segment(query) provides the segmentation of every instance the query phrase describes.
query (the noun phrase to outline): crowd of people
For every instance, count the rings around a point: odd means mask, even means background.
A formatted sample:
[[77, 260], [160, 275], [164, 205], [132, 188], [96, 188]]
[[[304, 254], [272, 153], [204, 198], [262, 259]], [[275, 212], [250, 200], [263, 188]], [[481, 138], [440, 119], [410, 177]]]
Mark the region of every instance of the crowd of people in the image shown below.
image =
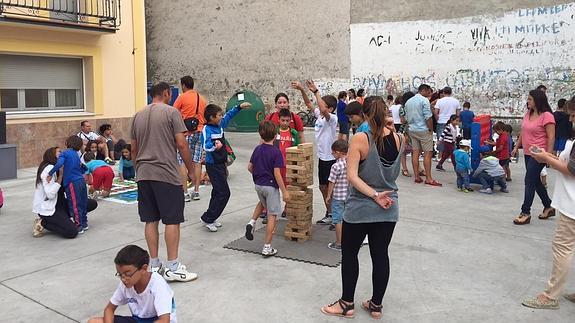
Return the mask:
[[[575, 118], [575, 99], [559, 101], [559, 108], [553, 114], [543, 87], [529, 92], [527, 107], [519, 135], [514, 144], [511, 125], [497, 121], [493, 126], [493, 136], [476, 147], [472, 145], [474, 114], [468, 101], [461, 106], [448, 86], [436, 92], [428, 85], [422, 84], [416, 93], [407, 92], [395, 97], [365, 96], [365, 89], [340, 91], [337, 96], [322, 94], [312, 80], [302, 83], [295, 81], [290, 86], [300, 93], [307, 109], [316, 116], [314, 129], [318, 166], [318, 183], [326, 211], [316, 224], [329, 226], [334, 232], [334, 241], [326, 246], [334, 252], [341, 252], [342, 295], [338, 300], [321, 308], [323, 314], [346, 317], [354, 317], [354, 296], [359, 273], [358, 253], [363, 244], [368, 244], [373, 265], [372, 274], [373, 295], [360, 305], [375, 319], [382, 317], [382, 302], [388, 284], [390, 269], [388, 250], [399, 215], [397, 178], [401, 175], [411, 177], [406, 160], [411, 157], [414, 182], [438, 188], [444, 185], [432, 177], [433, 155], [438, 156], [435, 171], [446, 172], [445, 162], [451, 161], [458, 191], [472, 192], [471, 181], [480, 183], [479, 193], [494, 194], [496, 184], [500, 192], [507, 193], [511, 179], [510, 160], [523, 147], [526, 167], [524, 200], [520, 215], [512, 221], [518, 225], [530, 223], [530, 210], [536, 193], [542, 198], [543, 210], [539, 218], [544, 219], [561, 214], [553, 244], [554, 266], [547, 290], [535, 298], [524, 301], [524, 305], [536, 308], [558, 308], [557, 299], [564, 286], [575, 244], [575, 195], [575, 152], [573, 146], [572, 122]], [[93, 318], [93, 322], [130, 322], [151, 319], [161, 322], [175, 322], [174, 294], [165, 281], [191, 281], [199, 277], [179, 261], [180, 224], [184, 221], [184, 202], [200, 199], [199, 189], [203, 163], [212, 186], [208, 209], [200, 217], [208, 232], [217, 232], [223, 225], [219, 220], [231, 196], [227, 167], [229, 155], [224, 129], [240, 111], [251, 107], [250, 102], [242, 102], [225, 113], [219, 105], [211, 104], [195, 90], [193, 77], [185, 76], [181, 80], [182, 93], [171, 107], [171, 87], [162, 81], [150, 89], [151, 103], [134, 116], [130, 132], [130, 144], [116, 148], [110, 125], [100, 126], [100, 135], [92, 133], [89, 121], [82, 122], [82, 131], [66, 140], [66, 151], [56, 147], [48, 148], [38, 169], [33, 211], [39, 216], [34, 225], [33, 236], [40, 236], [47, 230], [70, 239], [88, 230], [88, 213], [97, 207], [96, 198], [108, 196], [116, 172], [109, 166], [119, 159], [117, 175], [120, 180], [137, 179], [139, 218], [145, 225], [145, 235], [148, 251], [135, 246], [127, 246], [119, 252], [114, 262], [121, 282], [106, 308], [103, 318]], [[268, 258], [278, 253], [271, 244], [278, 216], [286, 216], [281, 203], [290, 201], [289, 180], [286, 176], [286, 149], [305, 142], [303, 123], [299, 116], [290, 110], [288, 94], [278, 93], [274, 101], [276, 109], [259, 126], [260, 143], [254, 150], [248, 164], [258, 202], [245, 228], [245, 239], [253, 240], [256, 223], [260, 218], [267, 228], [261, 255]], [[548, 166], [558, 170], [553, 201], [549, 196], [541, 172]], [[159, 256], [159, 221], [165, 225], [166, 263]], [[113, 316], [117, 306], [129, 304], [133, 317]], [[480, 161], [473, 166], [470, 155], [471, 149], [480, 149]], [[568, 295], [568, 300], [575, 301], [575, 295]]]

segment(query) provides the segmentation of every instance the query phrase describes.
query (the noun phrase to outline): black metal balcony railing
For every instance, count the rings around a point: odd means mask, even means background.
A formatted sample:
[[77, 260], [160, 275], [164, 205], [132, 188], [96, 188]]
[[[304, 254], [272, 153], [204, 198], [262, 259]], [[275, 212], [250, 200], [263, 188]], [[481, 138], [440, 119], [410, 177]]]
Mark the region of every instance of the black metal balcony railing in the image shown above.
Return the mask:
[[121, 23], [121, 7], [120, 0], [0, 0], [0, 17], [5, 18], [30, 18], [34, 21], [42, 21], [52, 23], [61, 23], [73, 26], [96, 26], [108, 29], [118, 29]]

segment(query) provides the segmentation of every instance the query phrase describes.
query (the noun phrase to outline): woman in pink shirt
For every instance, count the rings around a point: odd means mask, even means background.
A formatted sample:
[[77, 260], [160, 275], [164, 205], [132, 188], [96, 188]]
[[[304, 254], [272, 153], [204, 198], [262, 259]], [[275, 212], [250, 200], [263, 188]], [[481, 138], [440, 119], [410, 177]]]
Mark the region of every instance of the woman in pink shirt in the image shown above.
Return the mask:
[[531, 156], [533, 150], [541, 149], [545, 151], [552, 152], [555, 138], [555, 121], [545, 93], [540, 90], [533, 90], [529, 92], [527, 104], [528, 110], [523, 119], [521, 127], [521, 133], [518, 139], [518, 142], [511, 155], [516, 155], [519, 147], [523, 146], [526, 167], [524, 200], [521, 209], [520, 215], [514, 219], [514, 224], [521, 225], [530, 223], [531, 218], [530, 211], [533, 201], [536, 192], [543, 204], [544, 208], [543, 212], [539, 216], [540, 219], [546, 219], [555, 215], [555, 209], [551, 207], [551, 200], [545, 187], [541, 181], [540, 174], [546, 163], [540, 163]]

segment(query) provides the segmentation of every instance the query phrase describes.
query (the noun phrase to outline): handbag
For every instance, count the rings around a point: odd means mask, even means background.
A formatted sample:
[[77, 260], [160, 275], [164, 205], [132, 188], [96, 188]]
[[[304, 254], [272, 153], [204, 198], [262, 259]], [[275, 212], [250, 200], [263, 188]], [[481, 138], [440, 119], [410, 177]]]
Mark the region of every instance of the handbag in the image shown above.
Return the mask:
[[195, 117], [196, 115], [197, 116], [199, 104], [199, 93], [195, 92], [197, 93], [197, 99], [196, 110], [194, 116], [194, 117], [184, 119], [184, 123], [186, 127], [189, 132], [196, 132], [199, 125], [199, 119]]

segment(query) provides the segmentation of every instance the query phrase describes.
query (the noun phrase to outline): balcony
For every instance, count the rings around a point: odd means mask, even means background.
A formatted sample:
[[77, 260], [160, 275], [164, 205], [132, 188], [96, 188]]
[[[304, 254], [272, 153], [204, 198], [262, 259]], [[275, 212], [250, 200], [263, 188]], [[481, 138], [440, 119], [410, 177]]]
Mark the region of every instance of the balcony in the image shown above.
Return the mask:
[[115, 32], [119, 27], [121, 23], [121, 7], [120, 0], [0, 0], [0, 21], [11, 23], [19, 23], [43, 25], [91, 30], [107, 32]]

